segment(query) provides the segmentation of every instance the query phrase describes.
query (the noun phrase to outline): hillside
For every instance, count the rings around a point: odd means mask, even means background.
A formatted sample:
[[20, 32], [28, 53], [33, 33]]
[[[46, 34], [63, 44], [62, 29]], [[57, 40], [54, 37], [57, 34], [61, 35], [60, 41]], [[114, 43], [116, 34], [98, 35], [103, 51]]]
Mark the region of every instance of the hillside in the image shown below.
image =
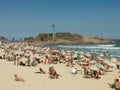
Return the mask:
[[5, 38], [6, 37], [0, 36], [0, 40], [4, 40]]
[[54, 42], [53, 39], [53, 34], [51, 33], [42, 33], [38, 35], [35, 37], [31, 37], [25, 38], [24, 42], [25, 41], [28, 42], [41, 43], [42, 42], [44, 44], [89, 44], [87, 43], [91, 44], [89, 43], [93, 44], [97, 44], [101, 43], [102, 44], [113, 43], [115, 42], [111, 39], [105, 37], [99, 36], [94, 37], [90, 36], [85, 36], [77, 34], [70, 33], [66, 33], [60, 32], [58, 34], [57, 32], [54, 36]]

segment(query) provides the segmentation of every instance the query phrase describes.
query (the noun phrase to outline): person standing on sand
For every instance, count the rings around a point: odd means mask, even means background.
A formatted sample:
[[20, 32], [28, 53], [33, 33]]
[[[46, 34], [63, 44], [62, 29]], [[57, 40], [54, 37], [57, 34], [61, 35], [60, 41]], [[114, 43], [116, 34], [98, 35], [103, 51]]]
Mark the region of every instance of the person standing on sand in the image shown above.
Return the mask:
[[66, 66], [70, 66], [70, 64], [72, 68], [73, 66], [73, 55], [72, 54], [68, 56], [68, 62]]
[[115, 79], [115, 83], [114, 81], [115, 86], [115, 90], [120, 90], [120, 84], [119, 79]]

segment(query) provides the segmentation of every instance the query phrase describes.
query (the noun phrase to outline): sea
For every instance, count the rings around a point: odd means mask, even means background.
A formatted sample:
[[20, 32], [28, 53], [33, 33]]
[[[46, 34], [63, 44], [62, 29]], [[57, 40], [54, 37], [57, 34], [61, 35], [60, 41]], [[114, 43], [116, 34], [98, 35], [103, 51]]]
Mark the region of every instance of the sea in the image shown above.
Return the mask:
[[76, 50], [82, 52], [89, 52], [94, 54], [99, 55], [103, 53], [110, 54], [110, 56], [117, 58], [119, 58], [120, 60], [120, 44], [86, 44], [88, 45], [84, 44], [86, 45], [80, 44], [75, 44], [77, 45], [69, 44], [67, 45], [56, 45], [51, 47], [62, 49], [65, 49], [73, 51]]

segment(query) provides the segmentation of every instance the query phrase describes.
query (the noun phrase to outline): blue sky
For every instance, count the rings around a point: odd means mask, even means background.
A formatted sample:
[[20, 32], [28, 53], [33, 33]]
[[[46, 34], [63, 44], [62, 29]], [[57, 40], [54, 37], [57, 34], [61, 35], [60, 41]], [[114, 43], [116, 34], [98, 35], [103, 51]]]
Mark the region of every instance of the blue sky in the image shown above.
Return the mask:
[[55, 24], [55, 32], [68, 32], [75, 33], [83, 35], [96, 36], [104, 36], [110, 38], [115, 38], [113, 39], [119, 38], [120, 40], [120, 0], [0, 0], [0, 36], [4, 36], [8, 38], [17, 38], [17, 39], [31, 36], [35, 36], [39, 34], [40, 33], [52, 33], [52, 24]]

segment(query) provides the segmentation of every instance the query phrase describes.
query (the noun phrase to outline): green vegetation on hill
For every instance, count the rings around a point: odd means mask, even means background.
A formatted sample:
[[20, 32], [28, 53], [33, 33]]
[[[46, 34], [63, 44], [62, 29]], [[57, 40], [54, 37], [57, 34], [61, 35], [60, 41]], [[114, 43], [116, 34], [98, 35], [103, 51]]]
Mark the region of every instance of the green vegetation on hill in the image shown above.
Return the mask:
[[42, 33], [38, 35], [34, 38], [34, 40], [41, 41], [45, 41], [52, 40], [52, 34], [50, 33], [51, 34], [47, 33]]
[[63, 39], [73, 41], [77, 40], [78, 41], [82, 40], [82, 36], [77, 34], [66, 33], [60, 32], [61, 33], [56, 33], [55, 37], [56, 35], [56, 39]]
[[0, 35], [0, 40], [5, 40], [5, 37], [1, 36]]
[[96, 43], [94, 44], [99, 43], [114, 43], [113, 40], [110, 39], [105, 37], [99, 36], [94, 37], [90, 36], [83, 36], [78, 34], [68, 33], [70, 32], [63, 33], [65, 32], [61, 32], [54, 34], [54, 43], [53, 40], [53, 34], [51, 33], [41, 33], [39, 34], [35, 37], [29, 37], [24, 39], [24, 41], [31, 42], [43, 42], [49, 44], [49, 43], [56, 44], [60, 44], [61, 42], [61, 44], [76, 43], [80, 43], [84, 44], [91, 43]]
[[[68, 33], [59, 32], [59, 33], [54, 34], [55, 41], [62, 40], [75, 41], [76, 40], [77, 41], [81, 41], [82, 40], [82, 36], [81, 35]], [[52, 41], [53, 39], [53, 34], [51, 33], [41, 33], [39, 34], [35, 37], [30, 37], [23, 39], [26, 41], [31, 41], [29, 42], [36, 41]]]

